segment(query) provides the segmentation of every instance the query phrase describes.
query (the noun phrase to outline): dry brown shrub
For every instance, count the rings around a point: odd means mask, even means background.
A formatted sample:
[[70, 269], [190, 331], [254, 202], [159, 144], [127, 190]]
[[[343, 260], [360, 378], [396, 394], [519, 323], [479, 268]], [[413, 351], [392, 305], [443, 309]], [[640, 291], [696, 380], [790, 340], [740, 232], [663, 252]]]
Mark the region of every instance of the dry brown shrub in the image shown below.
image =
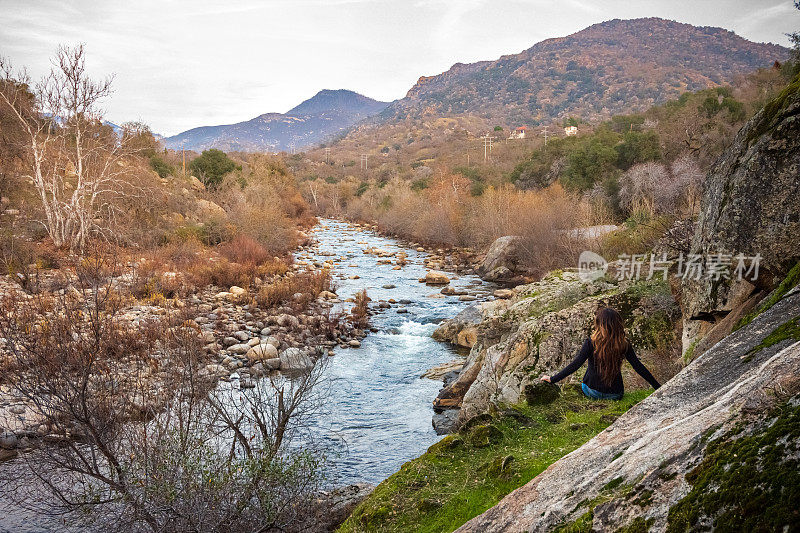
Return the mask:
[[368, 304], [370, 300], [367, 294], [366, 288], [356, 293], [354, 300], [354, 305], [351, 311], [350, 317], [351, 321], [355, 326], [363, 329], [368, 326], [369, 322]]
[[186, 271], [187, 278], [196, 288], [201, 288], [213, 285], [222, 288], [227, 288], [232, 286], [249, 287], [252, 283], [257, 271], [257, 267], [253, 265], [244, 265], [232, 262], [222, 258], [199, 262]]
[[255, 299], [258, 305], [265, 308], [271, 308], [283, 305], [291, 305], [299, 309], [304, 308], [323, 291], [329, 291], [331, 287], [331, 275], [328, 269], [320, 271], [307, 271], [289, 274], [263, 286], [259, 291]]
[[233, 240], [219, 245], [218, 250], [228, 260], [236, 263], [254, 265], [261, 265], [271, 259], [272, 257], [265, 247], [260, 244], [255, 240], [247, 235], [240, 234], [235, 236]]
[[289, 265], [286, 260], [274, 258], [259, 265], [257, 271], [258, 275], [264, 279], [269, 279], [276, 276], [284, 275], [289, 269]]

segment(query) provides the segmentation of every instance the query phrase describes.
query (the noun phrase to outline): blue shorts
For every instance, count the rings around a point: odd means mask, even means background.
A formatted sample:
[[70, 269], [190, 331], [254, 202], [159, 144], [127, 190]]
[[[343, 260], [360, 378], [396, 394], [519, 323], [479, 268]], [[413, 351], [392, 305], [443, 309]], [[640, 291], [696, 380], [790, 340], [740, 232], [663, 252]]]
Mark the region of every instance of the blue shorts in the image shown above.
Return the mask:
[[582, 383], [582, 391], [588, 398], [598, 400], [619, 400], [623, 397], [623, 393], [606, 393], [598, 391], [589, 387], [584, 383]]

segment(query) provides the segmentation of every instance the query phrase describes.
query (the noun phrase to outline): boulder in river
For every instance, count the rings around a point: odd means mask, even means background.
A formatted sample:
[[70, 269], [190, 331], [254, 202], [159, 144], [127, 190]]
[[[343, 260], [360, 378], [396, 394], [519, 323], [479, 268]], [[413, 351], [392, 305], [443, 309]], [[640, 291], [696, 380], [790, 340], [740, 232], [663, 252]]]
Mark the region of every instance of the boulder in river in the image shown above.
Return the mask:
[[247, 353], [251, 348], [248, 344], [244, 343], [235, 344], [227, 348], [229, 352], [238, 355], [243, 355]]
[[512, 235], [500, 237], [493, 242], [488, 251], [483, 261], [478, 267], [477, 272], [482, 279], [489, 281], [508, 281], [515, 277], [520, 269], [521, 265], [521, 237]]
[[446, 273], [439, 271], [435, 270], [431, 270], [426, 273], [425, 279], [425, 283], [431, 285], [445, 285], [449, 283], [450, 279]]

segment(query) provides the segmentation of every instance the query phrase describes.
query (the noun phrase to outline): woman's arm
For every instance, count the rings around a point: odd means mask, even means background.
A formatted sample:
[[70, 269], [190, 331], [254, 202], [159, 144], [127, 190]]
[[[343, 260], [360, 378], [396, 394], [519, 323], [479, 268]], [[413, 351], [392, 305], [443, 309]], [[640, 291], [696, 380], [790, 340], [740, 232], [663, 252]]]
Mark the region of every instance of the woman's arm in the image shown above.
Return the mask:
[[638, 374], [647, 381], [655, 389], [659, 389], [660, 384], [638, 358], [635, 353], [633, 348], [630, 344], [626, 353], [626, 358]]
[[587, 359], [591, 350], [590, 340], [587, 339], [572, 362], [568, 364], [565, 368], [547, 380], [552, 383], [556, 383], [570, 375], [580, 368]]

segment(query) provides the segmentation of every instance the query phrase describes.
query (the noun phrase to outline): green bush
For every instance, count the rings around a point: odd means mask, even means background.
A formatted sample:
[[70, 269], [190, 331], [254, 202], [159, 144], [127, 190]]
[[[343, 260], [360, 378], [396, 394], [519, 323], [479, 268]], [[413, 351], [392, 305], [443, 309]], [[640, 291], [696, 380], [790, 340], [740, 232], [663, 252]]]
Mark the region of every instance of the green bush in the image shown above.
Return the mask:
[[160, 155], [155, 154], [150, 157], [149, 162], [151, 167], [161, 178], [165, 178], [175, 172], [175, 168], [171, 165], [166, 162]]
[[202, 152], [200, 156], [191, 161], [189, 168], [192, 173], [200, 178], [207, 187], [213, 188], [219, 185], [226, 174], [235, 170], [240, 170], [242, 169], [223, 152], [217, 149], [210, 149]]

